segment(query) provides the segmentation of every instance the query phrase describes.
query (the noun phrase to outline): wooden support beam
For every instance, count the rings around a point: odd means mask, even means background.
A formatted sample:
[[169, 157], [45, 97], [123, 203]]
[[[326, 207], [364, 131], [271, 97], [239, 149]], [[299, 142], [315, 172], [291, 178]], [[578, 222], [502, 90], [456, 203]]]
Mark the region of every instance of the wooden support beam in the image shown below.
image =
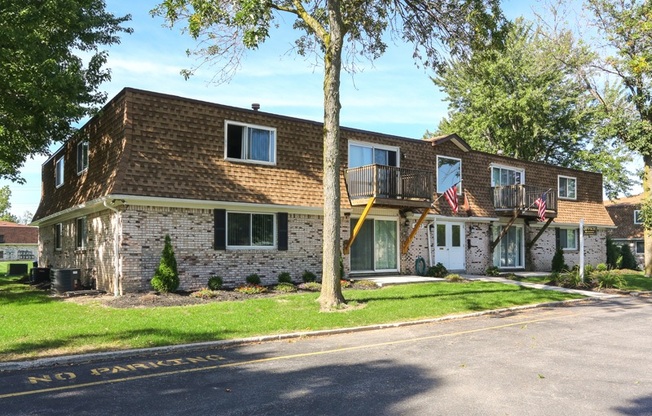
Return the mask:
[[518, 210], [514, 212], [514, 215], [503, 229], [499, 236], [498, 236], [496, 240], [491, 243], [490, 246], [492, 252], [505, 235], [509, 229], [514, 223], [518, 217], [519, 212]]
[[527, 247], [528, 249], [532, 247], [551, 223], [553, 220], [553, 218], [548, 218], [547, 222], [544, 225], [541, 229], [531, 241], [527, 243]]
[[412, 241], [416, 235], [417, 232], [420, 227], [424, 221], [429, 212], [429, 209], [425, 209], [409, 235], [405, 242], [403, 242], [401, 250], [402, 254], [406, 254]]
[[348, 255], [351, 247], [361, 228], [368, 214], [376, 199], [376, 197], [371, 197], [367, 203], [363, 211], [354, 228], [350, 238], [345, 244], [343, 251], [344, 255]]

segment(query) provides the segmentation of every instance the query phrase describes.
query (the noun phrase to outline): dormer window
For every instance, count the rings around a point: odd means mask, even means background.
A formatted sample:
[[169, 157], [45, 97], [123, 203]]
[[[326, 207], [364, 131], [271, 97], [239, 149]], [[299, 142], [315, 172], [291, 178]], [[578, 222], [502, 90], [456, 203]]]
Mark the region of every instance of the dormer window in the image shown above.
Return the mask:
[[272, 164], [276, 164], [276, 129], [262, 126], [244, 124], [226, 121], [225, 156], [226, 159], [252, 162], [257, 163]]
[[576, 190], [577, 192], [576, 182], [576, 178], [563, 176], [559, 175], [558, 178], [558, 195], [560, 199], [570, 199], [575, 200], [577, 197]]

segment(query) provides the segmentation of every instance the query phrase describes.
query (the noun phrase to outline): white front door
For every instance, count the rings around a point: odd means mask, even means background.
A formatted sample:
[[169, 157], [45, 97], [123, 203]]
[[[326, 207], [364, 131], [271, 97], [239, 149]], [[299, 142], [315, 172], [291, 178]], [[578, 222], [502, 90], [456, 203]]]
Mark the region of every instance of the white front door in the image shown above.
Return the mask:
[[464, 270], [465, 266], [464, 231], [464, 227], [462, 223], [446, 222], [441, 222], [437, 221], [435, 229], [434, 264], [441, 263], [449, 270]]

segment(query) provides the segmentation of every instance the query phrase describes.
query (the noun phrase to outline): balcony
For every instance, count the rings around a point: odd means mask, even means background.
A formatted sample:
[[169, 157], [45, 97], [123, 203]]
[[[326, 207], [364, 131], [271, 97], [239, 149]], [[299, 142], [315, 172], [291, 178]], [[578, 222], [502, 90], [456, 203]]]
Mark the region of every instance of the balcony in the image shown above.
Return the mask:
[[371, 198], [375, 198], [374, 206], [428, 208], [432, 202], [433, 190], [433, 176], [431, 172], [373, 164], [346, 170], [345, 179], [350, 202], [352, 206], [362, 206], [367, 204]]
[[557, 190], [553, 188], [546, 188], [524, 185], [493, 186], [493, 202], [497, 215], [512, 216], [516, 215], [523, 218], [534, 218], [538, 217], [538, 207], [534, 202], [545, 193], [546, 205], [546, 218], [555, 218], [557, 215]]

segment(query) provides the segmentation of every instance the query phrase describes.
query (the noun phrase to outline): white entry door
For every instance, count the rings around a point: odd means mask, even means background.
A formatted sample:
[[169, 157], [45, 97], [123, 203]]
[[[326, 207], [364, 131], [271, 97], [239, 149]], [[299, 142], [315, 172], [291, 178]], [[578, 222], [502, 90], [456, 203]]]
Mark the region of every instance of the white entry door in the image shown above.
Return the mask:
[[465, 266], [464, 231], [464, 227], [462, 223], [446, 222], [440, 222], [438, 221], [435, 228], [434, 263], [441, 263], [449, 270], [464, 270]]

